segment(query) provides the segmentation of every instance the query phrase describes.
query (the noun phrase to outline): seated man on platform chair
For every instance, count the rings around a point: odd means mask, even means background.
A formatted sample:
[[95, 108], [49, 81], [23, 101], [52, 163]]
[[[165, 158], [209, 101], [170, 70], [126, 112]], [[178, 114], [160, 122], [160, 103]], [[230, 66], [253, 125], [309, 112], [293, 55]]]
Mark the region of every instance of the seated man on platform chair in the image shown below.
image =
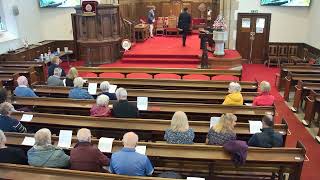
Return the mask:
[[125, 118], [135, 118], [139, 116], [139, 112], [137, 107], [136, 105], [129, 102], [128, 103], [127, 96], [127, 91], [123, 88], [119, 88], [118, 90], [117, 88], [116, 94], [118, 101], [119, 102], [114, 103], [112, 112], [114, 117]]

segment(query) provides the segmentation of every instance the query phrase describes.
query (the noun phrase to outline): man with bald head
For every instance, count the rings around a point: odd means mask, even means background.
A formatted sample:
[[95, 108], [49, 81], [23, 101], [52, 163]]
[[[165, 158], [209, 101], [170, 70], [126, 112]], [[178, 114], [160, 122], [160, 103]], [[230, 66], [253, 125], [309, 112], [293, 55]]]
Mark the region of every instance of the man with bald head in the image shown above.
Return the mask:
[[108, 157], [103, 154], [97, 147], [92, 145], [91, 142], [91, 132], [88, 128], [83, 128], [79, 130], [77, 134], [78, 142], [71, 151], [70, 154], [70, 159], [71, 169], [84, 171], [103, 172], [104, 172], [103, 166], [107, 166], [109, 164], [109, 160]]
[[154, 169], [150, 161], [147, 156], [137, 153], [135, 149], [136, 146], [138, 141], [138, 136], [133, 132], [127, 132], [123, 137], [123, 143], [124, 147], [118, 152], [112, 154], [109, 170], [111, 173], [124, 175], [135, 176], [149, 176], [153, 174]]

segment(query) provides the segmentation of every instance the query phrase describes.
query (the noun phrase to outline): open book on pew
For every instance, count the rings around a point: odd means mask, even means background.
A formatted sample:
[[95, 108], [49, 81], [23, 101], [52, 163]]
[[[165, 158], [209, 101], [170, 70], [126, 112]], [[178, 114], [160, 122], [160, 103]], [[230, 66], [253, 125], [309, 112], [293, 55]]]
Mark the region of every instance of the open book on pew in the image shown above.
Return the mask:
[[250, 129], [250, 134], [260, 133], [262, 128], [262, 122], [260, 121], [249, 121]]
[[33, 115], [31, 114], [23, 114], [23, 116], [22, 116], [20, 121], [25, 122], [31, 122], [33, 117]]
[[205, 178], [195, 177], [187, 177], [187, 180], [205, 180]]
[[220, 120], [220, 117], [211, 117], [210, 120], [210, 128], [217, 125]]
[[112, 149], [112, 145], [113, 145], [114, 138], [110, 138], [102, 137], [99, 139], [98, 148], [101, 152], [106, 152], [111, 153]]
[[34, 137], [25, 137], [22, 143], [20, 144], [27, 146], [33, 146], [35, 144], [35, 140]]
[[109, 93], [115, 93], [117, 88], [117, 85], [110, 85], [109, 88]]

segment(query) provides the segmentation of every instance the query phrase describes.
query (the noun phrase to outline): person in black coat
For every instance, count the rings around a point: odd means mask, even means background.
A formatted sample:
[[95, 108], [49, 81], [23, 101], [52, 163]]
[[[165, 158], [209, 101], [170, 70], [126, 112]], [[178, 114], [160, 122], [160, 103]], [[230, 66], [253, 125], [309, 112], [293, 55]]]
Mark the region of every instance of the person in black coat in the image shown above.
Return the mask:
[[191, 21], [191, 17], [189, 13], [188, 12], [188, 8], [185, 7], [179, 17], [178, 27], [181, 29], [182, 29], [183, 45], [184, 47], [186, 43], [186, 41], [187, 35], [189, 30], [190, 30]]
[[279, 133], [274, 131], [273, 127], [274, 125], [273, 116], [271, 115], [265, 115], [262, 120], [262, 125], [261, 133], [257, 133], [255, 134], [249, 139], [248, 144], [250, 146], [266, 148], [278, 147], [282, 147], [283, 145], [283, 141], [282, 134]]
[[8, 147], [4, 144], [6, 144], [6, 137], [3, 131], [1, 129], [0, 131], [0, 163], [4, 163], [21, 164], [26, 165], [27, 163], [27, 158], [23, 150], [18, 148], [10, 147]]
[[136, 105], [129, 102], [128, 103], [127, 96], [127, 91], [123, 88], [118, 88], [116, 92], [116, 97], [117, 95], [118, 102], [114, 103], [113, 106], [112, 113], [114, 117], [125, 118], [136, 118], [139, 116], [139, 112], [137, 107]]
[[61, 76], [61, 77], [65, 77], [66, 75], [65, 71], [59, 66], [59, 65], [61, 61], [62, 60], [58, 57], [56, 56], [52, 58], [51, 63], [51, 64], [48, 68], [48, 77], [52, 76], [53, 74], [54, 76], [54, 69], [56, 68], [60, 68], [62, 69]]

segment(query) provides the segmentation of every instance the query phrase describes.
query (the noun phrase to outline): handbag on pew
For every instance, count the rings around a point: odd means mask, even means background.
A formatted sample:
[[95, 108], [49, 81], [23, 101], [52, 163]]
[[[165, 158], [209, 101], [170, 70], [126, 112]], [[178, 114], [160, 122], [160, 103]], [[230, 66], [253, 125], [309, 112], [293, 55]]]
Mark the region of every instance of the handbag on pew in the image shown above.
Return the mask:
[[247, 156], [248, 145], [247, 144], [245, 141], [236, 140], [232, 140], [224, 144], [224, 149], [231, 154], [233, 163], [237, 167], [245, 164]]

